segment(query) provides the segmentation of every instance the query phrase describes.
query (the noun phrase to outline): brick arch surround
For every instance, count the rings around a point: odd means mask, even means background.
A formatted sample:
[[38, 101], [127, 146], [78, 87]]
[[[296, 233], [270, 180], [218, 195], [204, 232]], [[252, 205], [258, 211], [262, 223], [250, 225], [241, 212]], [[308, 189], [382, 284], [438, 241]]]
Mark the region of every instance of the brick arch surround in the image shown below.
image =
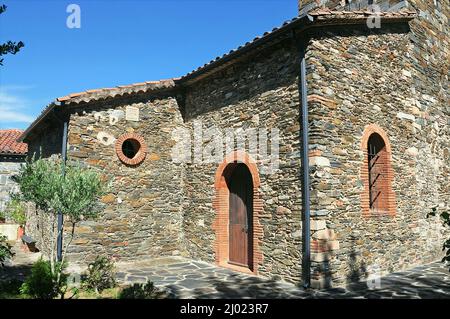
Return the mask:
[[[216, 215], [212, 226], [216, 236], [214, 245], [216, 265], [236, 270], [247, 273], [258, 274], [258, 268], [261, 264], [263, 260], [263, 255], [260, 248], [263, 235], [263, 231], [262, 226], [259, 220], [263, 212], [263, 204], [259, 188], [260, 186], [260, 180], [258, 170], [256, 163], [246, 152], [240, 151], [236, 151], [229, 154], [219, 166], [216, 172], [214, 188], [215, 188], [215, 196], [213, 201], [213, 205]], [[227, 174], [231, 173], [226, 168], [232, 163], [244, 163], [248, 168], [251, 174], [253, 183], [253, 248], [253, 254], [251, 264], [253, 265], [252, 269], [229, 264], [228, 262], [229, 256], [229, 232], [228, 228], [229, 224], [229, 190], [226, 181]]]
[[379, 212], [375, 213], [371, 211], [370, 207], [369, 184], [369, 175], [368, 168], [369, 164], [368, 159], [369, 156], [368, 151], [368, 142], [372, 134], [376, 133], [383, 139], [386, 149], [386, 157], [385, 162], [387, 175], [384, 190], [387, 194], [387, 210], [384, 214], [394, 217], [396, 214], [396, 205], [395, 194], [392, 187], [393, 177], [393, 171], [391, 161], [392, 148], [387, 134], [381, 127], [375, 124], [371, 124], [366, 126], [362, 136], [360, 147], [364, 155], [363, 163], [361, 167], [361, 178], [364, 189], [361, 195], [361, 203], [362, 213], [364, 217], [374, 217], [381, 214]]

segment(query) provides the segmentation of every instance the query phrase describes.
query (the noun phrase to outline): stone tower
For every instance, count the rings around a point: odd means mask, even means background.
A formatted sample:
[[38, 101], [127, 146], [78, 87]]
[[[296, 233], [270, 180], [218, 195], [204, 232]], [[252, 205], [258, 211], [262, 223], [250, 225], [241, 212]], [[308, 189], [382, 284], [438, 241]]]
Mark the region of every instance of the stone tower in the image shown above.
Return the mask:
[[[335, 53], [350, 47], [349, 43], [354, 43], [359, 53], [363, 53], [365, 49], [370, 48], [370, 38], [378, 44], [370, 49], [370, 52], [378, 52], [377, 46], [395, 47], [396, 40], [404, 41], [404, 46], [396, 49], [403, 58], [396, 60], [398, 64], [391, 63], [391, 67], [395, 68], [404, 63], [410, 80], [404, 86], [405, 92], [409, 92], [411, 98], [421, 102], [406, 107], [404, 111], [413, 113], [419, 108], [419, 113], [414, 113], [415, 121], [424, 136], [440, 135], [443, 133], [432, 133], [448, 123], [450, 109], [448, 105], [449, 64], [450, 46], [448, 26], [450, 14], [449, 0], [374, 0], [372, 4], [378, 5], [381, 11], [399, 11], [406, 8], [417, 12], [417, 17], [409, 22], [409, 30], [397, 39], [395, 33], [389, 34], [387, 27], [386, 33], [377, 35], [370, 30], [352, 35], [347, 35], [334, 43]], [[319, 77], [323, 83], [308, 82], [309, 88], [316, 94], [317, 88], [325, 87], [334, 83], [340, 84], [340, 75], [325, 80], [324, 73], [330, 74], [329, 69], [342, 70], [342, 65], [347, 59], [338, 59], [338, 54], [334, 57], [330, 49], [331, 37], [327, 37], [320, 45], [324, 48], [319, 55], [313, 56], [315, 44], [309, 45], [314, 49], [308, 50], [314, 64], [312, 69], [321, 69], [325, 72]], [[319, 261], [325, 255], [312, 255], [312, 287], [324, 287], [332, 280], [336, 282], [347, 279], [338, 275], [339, 264], [343, 259]], [[343, 10], [348, 11], [363, 9], [369, 5], [369, 1], [365, 0], [298, 0], [300, 15], [317, 7], [321, 7], [339, 11]], [[323, 136], [335, 136], [333, 132], [327, 133], [322, 132], [319, 138], [315, 138], [311, 133], [310, 142], [318, 144], [325, 140]], [[397, 117], [397, 114], [388, 115], [384, 113], [374, 122], [382, 122]], [[334, 213], [326, 223], [336, 223], [339, 213]], [[375, 74], [372, 68], [379, 64], [375, 58], [372, 66], [368, 67], [367, 72]], [[331, 67], [328, 61], [339, 60], [339, 67]], [[326, 59], [327, 67], [316, 63], [321, 59]], [[365, 40], [357, 41], [351, 37], [360, 35]], [[316, 112], [313, 102], [309, 105], [311, 112]], [[352, 251], [347, 251], [347, 256], [354, 256], [354, 247]], [[335, 92], [345, 95], [342, 90], [335, 88]], [[334, 145], [326, 146], [322, 145], [323, 149], [331, 149]], [[354, 68], [357, 64], [348, 63], [349, 68]], [[326, 183], [322, 174], [320, 183]], [[433, 154], [434, 150], [430, 149], [427, 154]], [[448, 144], [442, 144], [444, 149], [448, 148]], [[339, 229], [334, 228], [333, 232], [339, 233]], [[345, 250], [340, 246], [340, 255]], [[319, 203], [318, 199], [313, 198], [314, 203]], [[371, 263], [363, 259], [366, 266]], [[314, 41], [321, 41], [319, 36]], [[390, 126], [391, 133], [395, 126]], [[448, 188], [447, 186], [439, 186], [439, 188]], [[312, 185], [319, 183], [313, 180]], [[411, 136], [419, 136], [414, 132]], [[336, 272], [336, 275], [332, 273], [330, 269]], [[378, 77], [374, 75], [374, 82]], [[336, 118], [331, 116], [330, 121]], [[385, 72], [390, 72], [388, 67]], [[316, 204], [315, 209], [319, 209]], [[367, 236], [363, 235], [359, 239]], [[385, 104], [389, 105], [390, 101]]]

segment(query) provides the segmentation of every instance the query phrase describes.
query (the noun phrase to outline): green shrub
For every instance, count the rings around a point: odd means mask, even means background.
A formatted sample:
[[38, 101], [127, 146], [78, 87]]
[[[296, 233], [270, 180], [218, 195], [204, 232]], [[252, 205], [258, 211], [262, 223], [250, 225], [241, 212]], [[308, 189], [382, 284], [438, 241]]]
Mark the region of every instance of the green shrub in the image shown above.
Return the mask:
[[83, 279], [83, 288], [90, 290], [94, 290], [98, 293], [101, 293], [103, 290], [115, 287], [116, 285], [115, 275], [116, 275], [114, 263], [111, 259], [103, 256], [98, 256], [93, 263], [88, 264], [88, 273], [85, 279]]
[[4, 267], [4, 262], [8, 259], [12, 258], [14, 255], [14, 253], [12, 251], [12, 247], [7, 241], [7, 237], [5, 236], [0, 235], [0, 266]]
[[[20, 289], [21, 293], [37, 299], [52, 299], [64, 295], [65, 291], [67, 288], [67, 281], [68, 275], [64, 273], [65, 267], [59, 263], [55, 265], [55, 272], [52, 273], [50, 261], [46, 261], [41, 258], [35, 263], [34, 263], [30, 274], [26, 279]], [[59, 282], [58, 279], [58, 273], [62, 273]]]
[[129, 287], [125, 288], [121, 291], [119, 295], [119, 299], [160, 299], [165, 297], [166, 293], [157, 289], [151, 281], [144, 284], [140, 284], [136, 283]]
[[23, 226], [25, 225], [26, 221], [26, 208], [24, 204], [20, 201], [16, 199], [14, 199], [9, 202], [7, 206], [7, 210], [9, 213], [9, 215], [14, 222]]

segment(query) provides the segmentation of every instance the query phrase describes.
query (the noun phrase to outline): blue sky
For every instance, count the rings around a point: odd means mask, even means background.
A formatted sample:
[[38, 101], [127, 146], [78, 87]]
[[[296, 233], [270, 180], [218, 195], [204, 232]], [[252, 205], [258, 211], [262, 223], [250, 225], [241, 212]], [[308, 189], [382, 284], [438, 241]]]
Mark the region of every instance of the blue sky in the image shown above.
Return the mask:
[[[85, 90], [181, 76], [216, 57], [262, 34], [297, 14], [297, 0], [204, 0], [200, 1], [182, 0], [97, 1], [65, 0], [44, 1], [32, 0], [0, 0], [8, 6], [7, 11], [0, 15], [0, 43], [10, 40], [24, 42], [25, 46], [19, 54], [5, 56], [4, 65], [0, 67], [0, 129], [11, 128], [26, 128], [45, 106], [57, 97]], [[67, 6], [73, 3], [81, 7], [81, 29], [69, 29], [66, 25], [67, 17], [71, 14], [66, 12]]]

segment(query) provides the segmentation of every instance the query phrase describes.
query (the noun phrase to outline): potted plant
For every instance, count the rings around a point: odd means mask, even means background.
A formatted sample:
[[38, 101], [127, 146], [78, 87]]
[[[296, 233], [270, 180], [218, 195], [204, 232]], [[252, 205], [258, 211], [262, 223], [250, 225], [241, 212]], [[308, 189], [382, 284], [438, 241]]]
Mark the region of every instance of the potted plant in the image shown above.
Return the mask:
[[8, 210], [10, 214], [12, 220], [19, 225], [17, 233], [17, 239], [20, 240], [24, 234], [25, 233], [26, 215], [26, 209], [22, 202], [16, 199], [12, 199], [8, 205]]

